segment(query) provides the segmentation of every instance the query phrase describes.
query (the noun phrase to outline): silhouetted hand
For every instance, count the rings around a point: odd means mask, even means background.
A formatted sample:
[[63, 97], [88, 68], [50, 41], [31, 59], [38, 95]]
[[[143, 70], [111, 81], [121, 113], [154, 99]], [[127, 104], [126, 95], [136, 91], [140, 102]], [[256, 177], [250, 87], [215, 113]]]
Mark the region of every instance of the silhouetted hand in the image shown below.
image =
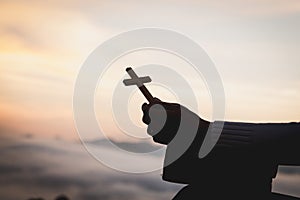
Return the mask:
[[168, 144], [175, 136], [182, 121], [182, 116], [184, 116], [184, 121], [192, 124], [185, 126], [186, 132], [189, 131], [188, 127], [192, 127], [196, 125], [198, 126], [199, 121], [204, 121], [194, 113], [179, 104], [175, 103], [170, 103], [164, 102], [155, 97], [154, 103], [148, 104], [144, 103], [142, 106], [143, 114], [143, 122], [148, 125], [147, 131], [149, 135], [153, 137], [154, 141], [160, 143], [164, 144]]

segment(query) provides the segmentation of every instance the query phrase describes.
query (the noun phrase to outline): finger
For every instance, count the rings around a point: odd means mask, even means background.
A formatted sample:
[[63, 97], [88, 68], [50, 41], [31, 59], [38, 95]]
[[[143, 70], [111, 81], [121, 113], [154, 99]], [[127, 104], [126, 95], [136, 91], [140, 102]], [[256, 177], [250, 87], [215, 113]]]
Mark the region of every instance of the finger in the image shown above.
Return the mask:
[[156, 126], [158, 125], [154, 125], [157, 123], [152, 122], [148, 125], [147, 129], [147, 133], [152, 136], [156, 135], [159, 131], [161, 128], [161, 127]]
[[154, 97], [153, 100], [154, 103], [161, 103], [162, 101], [158, 98]]
[[153, 128], [149, 125], [147, 129], [147, 133], [152, 136], [156, 135], [155, 134]]
[[151, 121], [149, 115], [149, 110], [151, 106], [149, 104], [145, 103], [142, 105], [142, 107], [143, 115], [142, 120], [144, 123], [148, 125], [150, 122]]
[[151, 121], [150, 117], [149, 116], [149, 115], [144, 113], [143, 118], [142, 116], [142, 120], [145, 124], [149, 125]]
[[167, 113], [164, 107], [160, 104], [156, 104], [151, 107], [149, 111], [150, 123], [148, 126], [147, 132], [152, 136], [158, 133], [164, 126], [166, 122], [167, 118]]
[[143, 113], [144, 111], [148, 112], [150, 108], [150, 105], [146, 103], [145, 102], [142, 106]]
[[174, 109], [179, 107], [180, 105], [176, 103], [173, 103], [161, 102], [161, 106], [162, 104], [166, 109], [170, 108], [168, 109]]

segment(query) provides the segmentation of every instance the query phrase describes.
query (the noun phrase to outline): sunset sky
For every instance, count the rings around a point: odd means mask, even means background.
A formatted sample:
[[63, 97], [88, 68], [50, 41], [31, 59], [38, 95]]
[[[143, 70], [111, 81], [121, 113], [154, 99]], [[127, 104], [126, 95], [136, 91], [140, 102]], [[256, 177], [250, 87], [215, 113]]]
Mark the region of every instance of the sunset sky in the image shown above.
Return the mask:
[[[65, 194], [74, 200], [91, 199], [144, 199], [171, 199], [182, 186], [162, 181], [160, 169], [153, 173], [124, 173], [121, 169], [133, 166], [133, 172], [142, 171], [142, 166], [163, 165], [163, 155], [148, 156], [137, 154], [143, 158], [128, 160], [133, 153], [128, 151], [126, 156], [112, 148], [105, 146], [99, 138], [88, 141], [99, 153], [117, 164], [114, 166], [94, 159], [80, 143], [73, 116], [73, 94], [76, 78], [83, 64], [90, 54], [101, 44], [114, 36], [123, 32], [146, 27], [153, 27], [176, 31], [192, 39], [203, 48], [214, 63], [223, 82], [226, 99], [225, 121], [263, 122], [300, 122], [300, 0], [152, 0], [113, 0], [109, 1], [93, 0], [0, 0], [0, 150], [1, 154], [0, 167], [0, 198], [10, 200], [40, 197], [51, 199], [60, 194]], [[202, 80], [196, 80], [186, 69], [187, 64], [170, 54], [144, 50], [127, 55], [113, 63], [111, 70], [121, 67], [122, 71], [116, 70], [100, 80], [95, 96], [95, 112], [99, 120], [104, 120], [106, 134], [119, 142], [120, 146], [127, 145], [132, 148], [147, 147], [151, 143], [130, 143], [122, 138], [118, 126], [107, 116], [112, 115], [112, 107], [103, 105], [103, 101], [110, 103], [114, 85], [123, 79], [125, 66], [130, 65], [137, 66], [150, 63], [164, 64], [186, 72], [185, 80], [195, 83], [192, 87], [199, 103], [199, 110], [193, 110], [203, 118], [210, 119], [212, 108], [209, 92]], [[273, 185], [273, 190], [300, 197], [300, 167], [281, 167]], [[138, 91], [131, 93], [131, 99], [117, 99], [116, 104], [128, 102], [127, 110], [132, 121], [128, 126], [136, 125], [139, 129], [135, 136], [152, 138], [146, 134], [146, 126], [141, 121], [142, 113], [139, 105], [146, 101]], [[181, 103], [176, 97], [176, 93], [169, 92], [158, 84], [148, 84], [153, 95], [167, 101], [175, 101]], [[120, 91], [125, 94], [132, 90], [123, 86]], [[179, 88], [177, 92], [185, 91], [186, 88]], [[175, 76], [174, 83], [179, 80]], [[169, 74], [168, 79], [173, 79]]]
[[170, 0], [164, 1], [106, 1], [60, 0], [45, 1], [31, 0], [25, 1], [9, 0], [1, 0], [0, 6], [0, 127], [13, 133], [30, 134], [52, 137], [71, 138], [77, 138], [75, 126], [73, 119], [72, 103], [73, 89], [77, 74], [81, 66], [90, 53], [100, 44], [113, 36], [122, 32], [138, 28], [151, 27], [170, 29], [181, 33], [191, 38], [204, 48], [215, 64], [223, 81], [226, 98], [226, 120], [261, 122], [287, 122], [300, 120], [300, 60], [299, 56], [300, 48], [300, 0], [263, 0], [241, 1], [236, 0], [218, 1], [213, 0], [189, 1]]

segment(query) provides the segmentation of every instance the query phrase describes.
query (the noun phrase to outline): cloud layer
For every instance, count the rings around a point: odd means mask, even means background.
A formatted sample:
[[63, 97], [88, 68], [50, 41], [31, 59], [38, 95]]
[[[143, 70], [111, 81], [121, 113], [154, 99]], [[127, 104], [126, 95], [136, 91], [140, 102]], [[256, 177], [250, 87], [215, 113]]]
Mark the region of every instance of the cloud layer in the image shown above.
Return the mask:
[[[182, 186], [161, 181], [160, 171], [146, 174], [127, 174], [116, 171], [104, 166], [93, 158], [86, 152], [81, 144], [57, 140], [44, 140], [32, 138], [23, 138], [19, 139], [1, 136], [0, 149], [1, 153], [0, 168], [0, 198], [8, 200], [21, 199], [26, 199], [34, 197], [42, 197], [46, 199], [52, 199], [59, 194], [65, 194], [74, 200], [80, 200], [84, 199], [95, 200], [102, 199], [115, 200], [140, 199], [147, 200], [156, 199], [161, 200], [166, 199], [170, 199], [179, 191]], [[300, 167], [281, 167], [277, 176], [274, 182], [274, 191], [291, 195], [300, 196], [299, 188], [300, 182]], [[111, 156], [113, 160], [115, 152], [111, 151]], [[136, 164], [140, 162], [137, 159]]]
[[[19, 141], [11, 141], [3, 139], [0, 148], [1, 153], [0, 170], [1, 177], [0, 184], [0, 195], [1, 199], [11, 200], [16, 199], [24, 199], [32, 197], [42, 197], [49, 200], [59, 194], [65, 194], [75, 200], [90, 199], [106, 199], [110, 200], [125, 199], [146, 199], [171, 199], [174, 194], [180, 189], [180, 186], [163, 182], [158, 172], [149, 174], [137, 175], [121, 173], [103, 166], [103, 165], [93, 159], [83, 148], [81, 144], [59, 141], [47, 141], [32, 139], [23, 139]], [[113, 159], [113, 151], [111, 155]]]

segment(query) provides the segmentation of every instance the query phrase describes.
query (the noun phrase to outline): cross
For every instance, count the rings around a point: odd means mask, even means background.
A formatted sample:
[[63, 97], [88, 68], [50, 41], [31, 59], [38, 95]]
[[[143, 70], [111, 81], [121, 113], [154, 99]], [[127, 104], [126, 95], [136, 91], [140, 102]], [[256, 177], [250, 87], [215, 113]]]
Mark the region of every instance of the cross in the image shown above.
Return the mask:
[[133, 85], [137, 85], [139, 89], [143, 94], [145, 96], [149, 103], [153, 103], [154, 102], [154, 98], [153, 97], [149, 91], [144, 85], [144, 83], [146, 83], [151, 82], [151, 78], [149, 76], [143, 77], [138, 77], [136, 73], [135, 73], [131, 67], [127, 67], [129, 68], [126, 68], [127, 73], [128, 73], [131, 78], [132, 79], [127, 79], [123, 80], [124, 85], [127, 86]]

